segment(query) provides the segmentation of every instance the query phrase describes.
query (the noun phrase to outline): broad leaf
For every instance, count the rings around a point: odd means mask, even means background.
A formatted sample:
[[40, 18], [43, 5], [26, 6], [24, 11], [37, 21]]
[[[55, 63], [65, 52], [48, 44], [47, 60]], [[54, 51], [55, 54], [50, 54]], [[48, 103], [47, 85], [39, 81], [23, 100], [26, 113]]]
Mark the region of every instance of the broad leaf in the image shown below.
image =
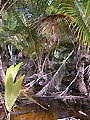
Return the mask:
[[12, 100], [11, 93], [13, 86], [13, 79], [11, 73], [8, 77], [7, 79], [6, 77], [5, 86], [5, 105], [8, 111], [10, 111], [11, 107], [10, 103], [12, 103], [12, 102], [11, 98]]
[[10, 112], [12, 107], [13, 107], [14, 104], [19, 94], [19, 92], [21, 88], [22, 82], [24, 78], [24, 75], [19, 77], [17, 81], [16, 79], [16, 81], [14, 84], [14, 80], [20, 67], [22, 63], [19, 63], [18, 65], [14, 67], [13, 65], [7, 69], [6, 75], [5, 88], [5, 103], [6, 109]]
[[19, 69], [22, 64], [22, 62], [20, 63], [14, 67], [14, 65], [10, 66], [7, 70], [6, 75], [6, 81], [7, 79], [10, 73], [11, 74], [13, 78], [13, 82], [14, 81]]

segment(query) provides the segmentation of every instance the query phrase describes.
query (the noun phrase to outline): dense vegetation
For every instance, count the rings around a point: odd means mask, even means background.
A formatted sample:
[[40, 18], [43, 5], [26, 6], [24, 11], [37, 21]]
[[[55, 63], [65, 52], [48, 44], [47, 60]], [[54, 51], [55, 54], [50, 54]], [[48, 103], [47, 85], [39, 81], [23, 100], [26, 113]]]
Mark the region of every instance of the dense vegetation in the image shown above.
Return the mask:
[[[88, 0], [14, 0], [1, 0], [1, 7], [0, 14], [1, 14], [0, 21], [0, 81], [1, 93], [3, 94], [4, 90], [4, 86], [5, 76], [6, 71], [9, 66], [19, 64], [17, 63], [23, 62], [17, 77], [25, 73], [25, 77], [23, 81], [22, 90], [24, 89], [25, 94], [31, 95], [44, 96], [64, 96], [69, 95], [90, 96], [90, 1]], [[19, 95], [19, 99], [23, 98]]]

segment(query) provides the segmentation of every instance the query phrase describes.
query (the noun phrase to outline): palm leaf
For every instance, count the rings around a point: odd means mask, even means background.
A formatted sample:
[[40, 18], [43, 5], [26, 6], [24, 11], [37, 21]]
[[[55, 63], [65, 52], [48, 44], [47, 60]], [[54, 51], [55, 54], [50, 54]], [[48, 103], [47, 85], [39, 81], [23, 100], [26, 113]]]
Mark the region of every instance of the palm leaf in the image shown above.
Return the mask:
[[60, 8], [60, 13], [64, 13], [63, 14], [68, 16], [71, 20], [67, 19], [68, 20], [68, 24], [71, 24], [73, 31], [73, 32], [75, 36], [77, 32], [77, 36], [82, 39], [79, 39], [79, 40], [84, 42], [82, 43], [86, 43], [90, 44], [90, 33], [86, 23], [84, 20], [82, 15], [80, 11], [80, 7], [79, 9], [75, 6], [63, 5], [61, 9]]
[[[38, 19], [37, 26], [36, 26], [39, 32], [42, 33], [44, 28], [44, 32], [47, 32], [48, 31], [48, 27], [50, 27], [50, 22], [54, 22], [58, 23], [58, 25], [60, 21], [57, 19], [60, 19], [69, 27], [71, 32], [72, 32], [75, 37], [77, 37], [80, 42], [82, 41], [84, 44], [90, 44], [90, 33], [88, 28], [86, 24], [85, 23], [85, 22], [80, 14], [79, 10], [74, 6], [72, 5], [67, 4], [63, 4], [61, 8], [62, 9], [60, 9], [58, 14], [54, 14], [43, 17], [41, 17]], [[55, 23], [51, 23], [53, 24]]]

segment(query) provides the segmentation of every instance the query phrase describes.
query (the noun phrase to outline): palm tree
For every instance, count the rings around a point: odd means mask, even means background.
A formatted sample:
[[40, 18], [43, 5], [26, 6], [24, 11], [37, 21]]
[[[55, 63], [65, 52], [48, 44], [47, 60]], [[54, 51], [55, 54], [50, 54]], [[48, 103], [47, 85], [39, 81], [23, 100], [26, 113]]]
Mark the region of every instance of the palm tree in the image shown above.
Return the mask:
[[[62, 4], [60, 1], [60, 9], [56, 10], [58, 11], [57, 14], [54, 14], [43, 17], [40, 18], [38, 24], [38, 29], [40, 28], [39, 32], [42, 31], [41, 33], [43, 34], [43, 31], [47, 33], [47, 31], [52, 32], [54, 41], [56, 41], [58, 39], [58, 35], [57, 31], [58, 25], [61, 21], [61, 20], [68, 26], [68, 30], [69, 34], [73, 34], [73, 38], [72, 41], [74, 44], [75, 48], [75, 52], [77, 61], [76, 64], [76, 69], [78, 73], [79, 71], [78, 79], [77, 77], [77, 82], [79, 89], [81, 93], [87, 95], [88, 91], [87, 90], [86, 85], [84, 81], [84, 73], [85, 65], [86, 61], [89, 61], [89, 56], [87, 50], [88, 47], [89, 49], [90, 41], [90, 28], [88, 22], [88, 18], [89, 16], [88, 11], [90, 11], [89, 9], [89, 5], [90, 5], [88, 0], [84, 1], [73, 0], [72, 2], [68, 1], [68, 5], [64, 0]], [[43, 94], [43, 91], [40, 92]], [[59, 2], [58, 3], [59, 5]], [[70, 32], [71, 30], [71, 33]]]
[[[87, 50], [88, 45], [89, 47], [90, 41], [90, 34], [89, 29], [90, 31], [88, 19], [90, 12], [88, 12], [90, 7], [89, 6], [89, 0], [84, 1], [72, 0], [66, 1], [68, 0], [63, 0], [59, 1], [57, 0], [50, 2], [48, 0], [46, 1], [37, 0], [33, 1], [32, 0], [28, 2], [28, 0], [27, 0], [28, 4], [26, 4], [26, 0], [24, 2], [24, 0], [19, 2], [21, 3], [13, 6], [12, 5], [6, 10], [9, 10], [9, 12], [5, 14], [9, 16], [2, 21], [6, 22], [4, 24], [4, 30], [8, 32], [12, 37], [14, 40], [14, 42], [18, 48], [18, 45], [24, 49], [25, 55], [27, 52], [27, 56], [34, 51], [36, 56], [36, 58], [38, 65], [38, 71], [42, 73], [47, 60], [52, 49], [54, 45], [58, 40], [59, 43], [62, 38], [63, 40], [62, 36], [66, 34], [62, 34], [66, 31], [67, 35], [71, 36], [72, 42], [74, 44], [75, 48], [75, 52], [77, 60], [77, 63], [76, 68], [78, 73], [78, 70], [80, 74], [79, 74], [77, 82], [79, 86], [79, 90], [80, 90], [82, 94], [87, 94], [87, 91], [86, 86], [84, 82], [84, 65], [88, 55]], [[44, 60], [43, 64], [41, 64], [41, 59], [39, 55], [41, 55], [40, 53], [42, 50], [41, 41], [45, 41], [46, 40], [48, 41], [44, 43], [48, 43], [48, 52]], [[26, 8], [29, 8], [29, 14], [30, 20], [27, 19], [25, 15], [27, 15], [25, 9]], [[25, 8], [23, 9], [17, 9], [20, 7]], [[43, 48], [45, 48], [45, 44], [43, 44]], [[38, 30], [39, 35], [35, 33], [37, 33]], [[44, 17], [39, 17], [42, 16]], [[22, 29], [23, 27], [23, 31]], [[86, 46], [87, 44], [87, 48]]]
[[[31, 25], [29, 24], [32, 24], [33, 19], [34, 19], [38, 16], [39, 16], [44, 13], [48, 4], [48, 0], [46, 1], [38, 1], [36, 2], [37, 6], [35, 5], [35, 1], [29, 1], [29, 7], [26, 3], [26, 1], [19, 1], [20, 3], [20, 7], [17, 1], [16, 5], [15, 2], [9, 2], [9, 0], [7, 1], [3, 1], [2, 5], [3, 5], [1, 10], [0, 13], [4, 10], [4, 13], [2, 19], [3, 19], [2, 32], [3, 38], [4, 36], [4, 30], [9, 36], [5, 39], [7, 40], [3, 39], [7, 42], [8, 42], [8, 46], [10, 44], [14, 44], [15, 47], [19, 49], [23, 49], [23, 53], [26, 57], [30, 59], [32, 53], [33, 54], [35, 52], [37, 64], [38, 64], [38, 68], [37, 66], [39, 72], [41, 72], [42, 71], [40, 65], [40, 59], [39, 61], [40, 57], [38, 55], [38, 50], [39, 50], [38, 48], [39, 44], [37, 44], [38, 39], [37, 35], [36, 35], [34, 30], [33, 30]], [[31, 17], [32, 16], [30, 21], [28, 20], [27, 19], [27, 13], [25, 13], [25, 11], [28, 6], [31, 13]], [[18, 8], [23, 6], [25, 6], [19, 10]], [[43, 7], [39, 8], [39, 6], [40, 5]], [[6, 10], [3, 9], [6, 8]], [[22, 13], [20, 12], [21, 10], [22, 12]], [[35, 11], [35, 15], [34, 13]], [[27, 1], [28, 3], [28, 0]], [[8, 6], [10, 7], [7, 7]]]
[[[78, 77], [77, 82], [79, 86], [79, 89], [82, 94], [87, 94], [87, 91], [86, 86], [84, 82], [84, 70], [86, 61], [89, 61], [89, 56], [87, 50], [88, 47], [89, 49], [90, 41], [90, 31], [89, 33], [90, 29], [89, 21], [88, 17], [90, 16], [90, 11], [89, 7], [90, 5], [88, 0], [84, 1], [80, 1], [76, 0], [74, 1], [75, 3], [75, 7], [73, 6], [75, 9], [75, 10], [71, 8], [73, 7], [66, 5], [66, 6], [65, 10], [63, 7], [62, 9], [65, 13], [70, 15], [70, 16], [74, 18], [74, 22], [72, 19], [73, 23], [72, 23], [74, 26], [73, 32], [76, 37], [74, 40], [76, 52], [77, 60], [76, 68], [79, 73]], [[78, 14], [75, 12], [76, 10], [78, 13]], [[83, 44], [85, 43], [88, 45]]]

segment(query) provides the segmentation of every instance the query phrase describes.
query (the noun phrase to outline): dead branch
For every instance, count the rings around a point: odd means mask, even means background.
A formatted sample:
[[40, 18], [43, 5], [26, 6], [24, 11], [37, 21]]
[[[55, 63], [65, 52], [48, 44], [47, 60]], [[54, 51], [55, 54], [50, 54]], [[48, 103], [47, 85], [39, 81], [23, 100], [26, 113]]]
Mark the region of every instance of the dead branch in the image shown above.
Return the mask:
[[46, 93], [48, 92], [46, 91], [51, 91], [49, 90], [54, 91], [56, 85], [62, 81], [64, 74], [63, 73], [65, 70], [65, 66], [66, 62], [73, 53], [75, 51], [73, 50], [67, 57], [65, 60], [63, 60], [62, 64], [54, 75], [52, 79], [50, 80], [48, 84], [44, 86], [42, 90], [41, 90], [35, 95], [42, 95]]
[[68, 86], [59, 96], [65, 96], [67, 93], [70, 87], [76, 80], [79, 74], [79, 72], [78, 72], [75, 77], [72, 81]]

